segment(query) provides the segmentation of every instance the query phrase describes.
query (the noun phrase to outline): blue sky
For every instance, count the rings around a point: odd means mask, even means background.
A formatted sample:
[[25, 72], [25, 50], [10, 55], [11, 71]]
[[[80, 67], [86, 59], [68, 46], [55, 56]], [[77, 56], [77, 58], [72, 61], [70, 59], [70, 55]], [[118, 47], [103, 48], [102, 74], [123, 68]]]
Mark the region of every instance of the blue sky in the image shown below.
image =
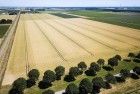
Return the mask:
[[53, 7], [57, 6], [58, 7], [92, 7], [90, 6], [95, 7], [103, 7], [108, 6], [106, 7], [111, 6], [129, 6], [133, 7], [134, 6], [139, 6], [140, 8], [140, 0], [0, 0], [0, 6], [23, 6], [21, 7], [28, 6], [40, 6]]

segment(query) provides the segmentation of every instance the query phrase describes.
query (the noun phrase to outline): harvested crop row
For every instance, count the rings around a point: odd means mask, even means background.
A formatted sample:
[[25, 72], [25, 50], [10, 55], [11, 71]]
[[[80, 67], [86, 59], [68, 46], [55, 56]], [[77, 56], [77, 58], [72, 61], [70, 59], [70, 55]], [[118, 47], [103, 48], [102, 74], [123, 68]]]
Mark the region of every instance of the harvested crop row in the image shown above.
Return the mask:
[[81, 22], [83, 22], [87, 24], [89, 24], [97, 28], [101, 28], [101, 29], [110, 31], [111, 32], [116, 32], [114, 33], [122, 35], [135, 39], [140, 40], [139, 34], [140, 36], [140, 30], [129, 28], [115, 25], [103, 23], [101, 22], [94, 21], [83, 19], [76, 19], [79, 20]]

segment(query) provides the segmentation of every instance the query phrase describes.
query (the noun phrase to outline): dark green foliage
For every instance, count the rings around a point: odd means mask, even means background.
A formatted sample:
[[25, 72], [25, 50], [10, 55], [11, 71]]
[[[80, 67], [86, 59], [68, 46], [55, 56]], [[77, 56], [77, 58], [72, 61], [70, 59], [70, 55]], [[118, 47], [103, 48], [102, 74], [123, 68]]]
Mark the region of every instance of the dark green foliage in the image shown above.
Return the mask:
[[64, 75], [65, 71], [65, 68], [63, 66], [59, 66], [55, 68], [56, 80], [61, 80], [61, 76]]
[[0, 25], [0, 38], [2, 38], [4, 36], [10, 25]]
[[6, 19], [1, 19], [0, 22], [0, 24], [6, 24]]
[[8, 19], [7, 20], [7, 24], [12, 24], [12, 20]]
[[45, 89], [50, 87], [51, 85], [52, 87], [52, 84], [44, 81], [41, 81], [38, 83], [38, 87], [41, 89]]
[[84, 94], [82, 93], [85, 92], [85, 94], [87, 93], [91, 93], [93, 88], [92, 84], [89, 79], [85, 78], [80, 82], [79, 86], [80, 94]]
[[97, 62], [100, 66], [103, 66], [105, 62], [105, 60], [103, 59], [98, 59]]
[[85, 74], [88, 76], [95, 76], [96, 75], [96, 71], [94, 69], [90, 68], [89, 69], [85, 71]]
[[35, 80], [31, 79], [28, 79], [27, 82], [27, 88], [29, 88], [35, 85], [36, 84]]
[[97, 72], [101, 70], [100, 66], [94, 62], [90, 64], [90, 69], [89, 70], [93, 69], [94, 70]]
[[7, 93], [10, 94], [24, 94], [23, 91], [19, 91], [19, 90], [15, 88], [11, 88], [13, 89], [9, 89], [11, 90]]
[[84, 87], [79, 87], [79, 90], [80, 94], [89, 94], [85, 87], [83, 86]]
[[130, 77], [130, 71], [126, 69], [123, 69], [120, 71], [120, 75], [124, 77], [124, 78], [129, 77]]
[[139, 79], [139, 76], [137, 74], [133, 73], [131, 73], [131, 78], [134, 79]]
[[52, 90], [47, 90], [42, 93], [43, 94], [54, 94], [56, 93]]
[[103, 88], [107, 89], [111, 89], [113, 87], [107, 82], [105, 82], [105, 87]]
[[119, 55], [115, 55], [114, 58], [119, 59], [117, 60], [121, 61], [122, 57]]
[[127, 62], [131, 62], [131, 59], [123, 59], [123, 61]]
[[136, 58], [140, 59], [140, 51], [136, 56]]
[[136, 58], [135, 59], [134, 57], [133, 62], [140, 63], [140, 59]]
[[113, 66], [111, 67], [118, 66], [118, 59], [114, 58], [110, 58], [109, 60], [108, 58], [108, 65], [109, 65]]
[[82, 75], [83, 73], [83, 71], [81, 69], [79, 72], [79, 75]]
[[100, 91], [101, 87], [94, 85], [93, 84], [93, 89], [91, 94], [96, 94], [100, 93]]
[[140, 75], [140, 67], [137, 66], [132, 70], [139, 75]]
[[125, 78], [123, 77], [116, 77], [118, 76], [115, 77], [117, 82], [120, 83], [125, 82]]
[[94, 78], [93, 78], [92, 82], [94, 86], [97, 86], [101, 88], [105, 88], [105, 83], [101, 77], [96, 77]]
[[18, 91], [22, 91], [26, 88], [27, 84], [26, 79], [25, 79], [21, 77], [22, 78], [18, 78], [18, 79], [14, 81], [12, 85], [13, 85], [13, 89], [18, 89]]
[[54, 72], [50, 70], [48, 70], [44, 73], [43, 80], [44, 81], [48, 83], [54, 82], [56, 80], [56, 76]]
[[109, 73], [105, 76], [105, 80], [109, 83], [114, 84], [116, 83], [116, 79], [113, 74]]
[[72, 83], [68, 85], [65, 91], [66, 94], [79, 94], [79, 88], [73, 83]]
[[81, 74], [81, 73], [78, 67], [71, 67], [69, 71], [69, 75], [77, 76]]
[[38, 80], [40, 74], [38, 70], [36, 69], [31, 69], [33, 70], [29, 71], [28, 75], [29, 79], [32, 79], [36, 81], [37, 80]]
[[84, 70], [87, 68], [87, 64], [86, 66], [85, 61], [84, 63], [83, 61], [79, 63], [78, 66], [79, 69]]
[[74, 76], [72, 75], [65, 75], [64, 80], [64, 81], [69, 82], [75, 81], [76, 80]]
[[135, 56], [135, 54], [134, 53], [130, 53], [129, 52], [128, 57], [134, 58]]
[[103, 66], [102, 68], [107, 71], [110, 71], [115, 70], [113, 68], [107, 65], [108, 66]]
[[11, 24], [12, 22], [12, 20], [8, 19], [1, 19], [0, 22], [0, 24]]

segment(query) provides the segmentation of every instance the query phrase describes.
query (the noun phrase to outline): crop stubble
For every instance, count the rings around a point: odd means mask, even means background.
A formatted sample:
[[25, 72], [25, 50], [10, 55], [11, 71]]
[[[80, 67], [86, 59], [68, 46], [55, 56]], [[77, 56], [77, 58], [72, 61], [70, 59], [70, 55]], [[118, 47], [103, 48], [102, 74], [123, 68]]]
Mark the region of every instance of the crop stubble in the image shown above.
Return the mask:
[[61, 65], [65, 67], [67, 71], [71, 66], [75, 66], [81, 61], [85, 61], [88, 65], [93, 61], [97, 60], [99, 58], [103, 58], [107, 59], [113, 55], [118, 54], [124, 55], [128, 53], [130, 51], [135, 51], [139, 50], [140, 46], [140, 34], [139, 30], [108, 24], [94, 21], [92, 21], [80, 18], [66, 19], [58, 17], [53, 15], [47, 14], [24, 14], [26, 15], [21, 15], [21, 16], [17, 29], [14, 42], [11, 53], [3, 83], [3, 85], [9, 84], [19, 77], [26, 77], [27, 72], [31, 69], [38, 68], [41, 73], [43, 76], [43, 72], [49, 69], [53, 70], [56, 66]]

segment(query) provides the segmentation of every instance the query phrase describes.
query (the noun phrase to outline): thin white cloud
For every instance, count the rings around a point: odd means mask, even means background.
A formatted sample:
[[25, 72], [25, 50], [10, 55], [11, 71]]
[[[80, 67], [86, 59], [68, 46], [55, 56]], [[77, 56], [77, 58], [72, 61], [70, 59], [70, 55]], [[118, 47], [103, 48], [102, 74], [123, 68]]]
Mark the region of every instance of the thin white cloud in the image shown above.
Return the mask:
[[47, 6], [45, 7], [49, 6], [47, 7], [54, 6], [60, 6], [64, 7], [63, 6], [67, 7], [72, 6], [78, 7], [83, 6], [94, 6], [92, 7], [96, 6], [94, 7], [99, 6], [140, 6], [140, 0], [0, 0], [0, 6]]

